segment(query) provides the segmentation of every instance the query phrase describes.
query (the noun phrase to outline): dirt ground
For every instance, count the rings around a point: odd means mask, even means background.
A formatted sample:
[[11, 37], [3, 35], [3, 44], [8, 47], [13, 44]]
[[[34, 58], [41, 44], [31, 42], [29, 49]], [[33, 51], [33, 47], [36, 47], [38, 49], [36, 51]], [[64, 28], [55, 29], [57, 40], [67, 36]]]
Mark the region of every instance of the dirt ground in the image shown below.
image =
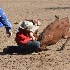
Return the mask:
[[26, 18], [31, 19], [39, 19], [42, 24], [40, 27], [38, 34], [40, 34], [46, 26], [50, 24], [51, 22], [55, 20], [55, 15], [57, 15], [60, 17], [58, 18], [69, 17], [69, 21], [70, 19], [70, 0], [0, 0], [0, 7], [2, 7], [11, 23], [13, 27], [12, 29], [13, 33], [13, 36], [9, 38], [8, 39], [5, 32], [5, 28], [4, 27], [0, 29], [0, 70], [70, 70], [70, 41], [68, 41], [68, 42], [65, 46], [63, 50], [59, 51], [56, 50], [59, 49], [60, 49], [62, 45], [63, 45], [66, 40], [67, 39], [62, 39], [55, 44], [55, 45], [48, 46], [46, 47], [50, 50], [40, 52], [37, 54], [35, 54], [31, 53], [33, 54], [21, 55], [23, 54], [19, 55], [15, 54], [16, 55], [2, 54], [4, 48], [6, 48], [8, 46], [13, 46], [11, 45], [15, 46], [17, 45], [14, 40], [16, 31], [18, 24], [13, 24], [17, 22], [18, 22], [18, 23]]

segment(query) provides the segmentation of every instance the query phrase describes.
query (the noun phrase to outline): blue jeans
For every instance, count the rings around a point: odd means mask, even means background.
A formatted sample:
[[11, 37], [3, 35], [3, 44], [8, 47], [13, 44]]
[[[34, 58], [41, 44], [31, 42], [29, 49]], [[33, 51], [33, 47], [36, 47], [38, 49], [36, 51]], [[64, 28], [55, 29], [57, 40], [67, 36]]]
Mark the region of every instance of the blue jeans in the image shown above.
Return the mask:
[[27, 44], [28, 47], [35, 48], [39, 48], [40, 46], [40, 42], [35, 40], [31, 41], [30, 40]]
[[21, 51], [28, 51], [26, 52], [32, 51], [36, 51], [40, 46], [40, 42], [35, 40], [31, 41], [30, 41], [26, 44], [18, 44], [18, 47], [24, 50]]

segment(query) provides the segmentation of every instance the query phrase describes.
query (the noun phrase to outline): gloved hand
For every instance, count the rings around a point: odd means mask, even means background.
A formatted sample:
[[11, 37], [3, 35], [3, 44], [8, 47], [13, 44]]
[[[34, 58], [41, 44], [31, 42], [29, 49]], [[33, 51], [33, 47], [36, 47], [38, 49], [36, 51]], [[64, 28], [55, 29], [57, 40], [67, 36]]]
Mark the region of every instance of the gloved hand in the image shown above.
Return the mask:
[[12, 31], [10, 30], [5, 33], [9, 35], [6, 36], [8, 37], [12, 36]]

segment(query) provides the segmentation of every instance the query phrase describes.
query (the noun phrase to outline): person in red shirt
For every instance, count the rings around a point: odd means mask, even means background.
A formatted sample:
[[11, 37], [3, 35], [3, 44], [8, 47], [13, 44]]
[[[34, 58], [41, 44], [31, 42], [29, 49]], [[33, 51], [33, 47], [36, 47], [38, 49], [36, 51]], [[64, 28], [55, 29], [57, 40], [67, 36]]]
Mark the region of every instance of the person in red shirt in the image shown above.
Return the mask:
[[[23, 20], [25, 21], [20, 22], [20, 24], [18, 28], [18, 31], [17, 31], [15, 40], [18, 46], [21, 47], [27, 47], [31, 48], [36, 49], [40, 47], [40, 42], [36, 40], [34, 36], [33, 35], [34, 32], [33, 31], [37, 29], [34, 29], [35, 27], [33, 23], [34, 22], [32, 22], [28, 20]], [[34, 19], [34, 21], [35, 21], [35, 20]], [[37, 23], [37, 22], [36, 21], [36, 23]]]

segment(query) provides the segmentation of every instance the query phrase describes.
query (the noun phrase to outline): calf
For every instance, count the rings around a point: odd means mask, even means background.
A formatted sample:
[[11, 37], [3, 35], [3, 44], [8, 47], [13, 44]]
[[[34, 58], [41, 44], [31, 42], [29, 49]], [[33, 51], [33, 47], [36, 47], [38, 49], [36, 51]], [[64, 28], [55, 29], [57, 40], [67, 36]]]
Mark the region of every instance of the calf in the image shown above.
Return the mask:
[[46, 49], [46, 46], [54, 44], [60, 39], [63, 38], [69, 38], [70, 37], [69, 26], [70, 28], [69, 21], [68, 17], [64, 17], [66, 18], [63, 18], [59, 20], [59, 19], [58, 17], [55, 21], [48, 25], [38, 37], [38, 41], [40, 41], [41, 45], [40, 44], [40, 48], [37, 49], [41, 51]]

